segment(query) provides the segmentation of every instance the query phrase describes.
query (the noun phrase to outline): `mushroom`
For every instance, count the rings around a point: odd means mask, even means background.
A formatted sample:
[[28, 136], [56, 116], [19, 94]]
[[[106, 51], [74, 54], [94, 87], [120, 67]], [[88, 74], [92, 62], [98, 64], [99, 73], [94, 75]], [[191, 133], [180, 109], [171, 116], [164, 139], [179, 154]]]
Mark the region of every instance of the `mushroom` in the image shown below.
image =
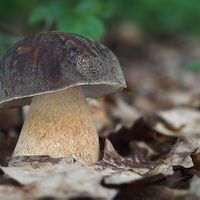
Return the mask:
[[38, 34], [32, 35], [18, 41], [11, 46], [3, 56], [0, 62], [0, 76], [1, 80], [0, 89], [0, 108], [18, 107], [30, 104], [30, 108], [21, 131], [19, 138], [12, 157], [35, 155], [47, 155], [53, 158], [68, 157], [72, 154], [76, 155], [85, 162], [94, 163], [98, 161], [99, 155], [99, 143], [98, 136], [89, 107], [85, 97], [97, 97], [119, 91], [126, 87], [124, 77], [117, 58], [107, 47], [89, 38], [76, 34], [64, 32], [45, 32]]

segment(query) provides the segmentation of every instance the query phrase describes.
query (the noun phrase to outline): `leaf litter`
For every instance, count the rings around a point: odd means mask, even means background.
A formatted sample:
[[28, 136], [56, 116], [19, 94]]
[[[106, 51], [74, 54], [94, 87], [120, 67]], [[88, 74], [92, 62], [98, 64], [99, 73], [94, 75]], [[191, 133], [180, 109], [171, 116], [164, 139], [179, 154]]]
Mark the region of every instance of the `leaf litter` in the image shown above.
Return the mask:
[[192, 59], [198, 59], [200, 52], [200, 41], [194, 44], [184, 40], [166, 41], [156, 41], [143, 35], [135, 38], [135, 42], [127, 42], [126, 34], [116, 35], [117, 30], [109, 35], [109, 39], [104, 38], [104, 43], [111, 48], [120, 60], [127, 82], [128, 88], [121, 93], [101, 99], [88, 100], [100, 136], [101, 158], [99, 162], [94, 164], [89, 164], [82, 161], [74, 155], [69, 158], [51, 158], [47, 156], [35, 156], [21, 157], [11, 160], [8, 168], [7, 163], [12, 153], [21, 125], [21, 120], [6, 119], [7, 125], [3, 122], [7, 111], [1, 117], [0, 134], [0, 162], [1, 166], [0, 177], [0, 199], [68, 199], [72, 198], [126, 199], [142, 200], [147, 199], [184, 199], [199, 199], [200, 175], [200, 136], [200, 113], [199, 109], [200, 105], [199, 73], [184, 68], [185, 64]]

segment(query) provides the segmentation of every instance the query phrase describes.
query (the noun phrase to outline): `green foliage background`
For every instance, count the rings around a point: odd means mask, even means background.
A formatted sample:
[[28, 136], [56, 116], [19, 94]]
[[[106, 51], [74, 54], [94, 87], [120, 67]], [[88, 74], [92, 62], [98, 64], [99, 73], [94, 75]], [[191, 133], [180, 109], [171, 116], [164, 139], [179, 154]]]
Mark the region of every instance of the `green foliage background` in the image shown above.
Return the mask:
[[66, 31], [75, 33], [87, 36], [92, 38], [98, 41], [105, 31], [106, 24], [106, 20], [111, 17], [113, 10], [113, 5], [111, 1], [103, 0], [36, 0], [32, 1], [28, 0], [10, 0], [8, 1], [0, 0], [0, 55], [4, 53], [7, 48], [16, 40], [27, 35], [43, 31], [54, 30]]
[[149, 34], [158, 35], [165, 35], [170, 36], [183, 34], [194, 35], [198, 36], [200, 33], [200, 27], [199, 23], [200, 19], [200, 14], [199, 10], [200, 6], [200, 1], [194, 0], [130, 0], [50, 0], [0, 0], [0, 55], [2, 55], [9, 46], [16, 40], [27, 35], [43, 31], [54, 30], [68, 31], [80, 34], [99, 40], [104, 33], [116, 23], [123, 20], [131, 21], [139, 26]]

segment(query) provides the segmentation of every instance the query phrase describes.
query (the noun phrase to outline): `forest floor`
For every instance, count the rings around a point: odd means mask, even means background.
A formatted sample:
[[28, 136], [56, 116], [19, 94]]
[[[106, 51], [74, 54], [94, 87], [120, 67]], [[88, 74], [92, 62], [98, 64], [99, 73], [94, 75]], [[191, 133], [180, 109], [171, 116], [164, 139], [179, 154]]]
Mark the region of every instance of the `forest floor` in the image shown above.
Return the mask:
[[[20, 199], [33, 198], [47, 198], [56, 199], [77, 197], [112, 199], [184, 199], [200, 199], [200, 194], [198, 190], [200, 183], [200, 151], [199, 147], [200, 143], [200, 71], [188, 68], [189, 63], [200, 59], [200, 40], [182, 37], [160, 39], [147, 36], [135, 27], [125, 24], [121, 24], [103, 38], [103, 43], [115, 53], [121, 64], [127, 84], [127, 88], [117, 94], [97, 99], [88, 99], [100, 137], [101, 153], [101, 160], [97, 163], [92, 165], [83, 162], [75, 156], [68, 159], [62, 158], [55, 164], [54, 159], [47, 157], [41, 158], [43, 165], [38, 167], [34, 157], [28, 165], [12, 168], [6, 167], [15, 146], [22, 124], [19, 109], [3, 110], [0, 114], [0, 163], [1, 167], [0, 186], [0, 198], [3, 199], [15, 197]], [[54, 173], [49, 173], [50, 168]]]

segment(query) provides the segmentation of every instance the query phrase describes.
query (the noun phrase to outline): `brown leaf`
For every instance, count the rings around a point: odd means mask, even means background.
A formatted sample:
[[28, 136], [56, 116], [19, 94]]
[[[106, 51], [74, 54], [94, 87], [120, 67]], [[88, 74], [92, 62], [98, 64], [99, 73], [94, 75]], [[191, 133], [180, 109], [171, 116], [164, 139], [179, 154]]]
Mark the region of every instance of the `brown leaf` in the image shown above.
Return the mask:
[[180, 137], [175, 145], [167, 156], [167, 158], [160, 164], [153, 169], [150, 174], [157, 174], [161, 173], [166, 175], [170, 175], [173, 174], [173, 166], [182, 166], [186, 168], [189, 168], [193, 166], [193, 163], [191, 158], [190, 155], [194, 150], [195, 149], [193, 146], [192, 142], [187, 138], [183, 136], [181, 137]]
[[192, 155], [190, 155], [192, 159], [194, 165], [194, 169], [198, 170], [199, 172], [200, 170], [200, 149], [198, 148], [196, 149], [195, 150], [195, 151], [190, 154]]
[[134, 140], [149, 142], [153, 142], [156, 141], [157, 137], [156, 135], [157, 135], [156, 131], [152, 129], [150, 125], [148, 123], [144, 118], [138, 118], [140, 119], [136, 120], [132, 127], [129, 129], [122, 127], [117, 133], [113, 133], [108, 136], [108, 138], [111, 142], [118, 153], [124, 156], [128, 155], [130, 154], [129, 143]]
[[[107, 189], [101, 186], [101, 182], [103, 178], [103, 175], [93, 168], [92, 170], [92, 165], [82, 162], [78, 162], [74, 163], [74, 159], [70, 158], [62, 158], [56, 159], [45, 156], [41, 157], [33, 156], [25, 157], [18, 158], [17, 162], [13, 162], [19, 167], [1, 167], [1, 168], [7, 176], [11, 177], [16, 180], [20, 183], [24, 185], [20, 190], [25, 191], [28, 198], [56, 197], [57, 198], [70, 198], [80, 196], [84, 197], [97, 198], [113, 198], [116, 194], [118, 190], [111, 189]], [[26, 160], [28, 162], [25, 164]]]
[[10, 166], [16, 166], [14, 167], [1, 167], [6, 176], [10, 177], [23, 185], [20, 190], [15, 192], [22, 194], [25, 190], [28, 197], [35, 197], [40, 198], [49, 196], [51, 197], [68, 198], [82, 196], [80, 197], [101, 198], [113, 198], [117, 193], [117, 189], [109, 189], [101, 186], [101, 181], [104, 179], [105, 184], [119, 185], [125, 183], [142, 179], [142, 175], [146, 174], [151, 169], [153, 169], [153, 165], [145, 158], [147, 152], [141, 149], [130, 157], [125, 158], [117, 154], [111, 143], [107, 139], [106, 141], [104, 153], [104, 158], [99, 162], [95, 164], [89, 164], [82, 161], [74, 155], [70, 158], [51, 158], [47, 156], [25, 156], [13, 158], [10, 162]]
[[154, 128], [159, 132], [164, 134], [170, 136], [178, 137], [182, 135], [189, 137], [193, 137], [199, 134], [200, 130], [200, 112], [196, 110], [188, 108], [176, 108], [166, 111], [159, 111], [157, 115], [165, 121], [163, 122], [158, 122], [155, 126]]
[[[134, 154], [128, 157], [123, 157], [118, 154], [117, 153], [111, 143], [106, 139], [103, 159], [97, 163], [93, 164], [89, 164], [82, 161], [74, 155], [70, 158], [51, 158], [47, 156], [35, 156], [19, 157], [11, 160], [10, 164], [16, 167], [1, 167], [5, 174], [23, 185], [16, 189], [10, 186], [6, 190], [6, 187], [0, 186], [0, 190], [4, 190], [4, 194], [10, 195], [8, 191], [14, 191], [18, 195], [25, 198], [43, 198], [47, 197], [56, 198], [69, 198], [78, 197], [101, 198], [113, 199], [119, 190], [115, 190], [120, 188], [120, 192], [117, 198], [121, 196], [128, 197], [135, 194], [138, 197], [144, 198], [142, 191], [138, 193], [135, 189], [136, 185], [140, 185], [139, 188], [146, 188], [147, 194], [150, 190], [144, 186], [156, 181], [159, 182], [165, 176], [159, 174], [162, 173], [165, 175], [170, 174], [169, 171], [171, 172], [174, 165], [181, 165], [187, 167], [192, 166], [192, 162], [190, 155], [193, 150], [193, 147], [191, 143], [187, 138], [181, 137], [169, 154], [163, 164], [159, 165], [155, 168], [155, 164], [146, 158], [147, 150], [140, 148]], [[162, 184], [171, 185], [175, 182], [167, 182], [167, 181]], [[182, 177], [177, 177], [177, 180], [182, 180]], [[163, 193], [162, 194], [157, 197], [162, 197]], [[104, 186], [101, 185], [103, 180]], [[112, 184], [112, 188], [108, 186]], [[125, 189], [123, 184], [126, 184]], [[153, 195], [153, 192], [148, 194]], [[147, 173], [151, 171], [150, 175]]]
[[174, 173], [172, 175], [164, 176], [164, 177], [152, 182], [154, 184], [152, 185], [163, 186], [174, 189], [185, 189], [185, 190], [189, 188], [191, 177], [192, 179], [192, 175], [193, 174], [189, 173], [190, 169], [179, 166], [175, 166], [177, 167], [173, 167], [173, 169]]
[[141, 149], [136, 152], [131, 156], [127, 157], [123, 157], [116, 153], [116, 152], [111, 143], [110, 143], [108, 139], [106, 139], [105, 144], [104, 154], [104, 158], [98, 163], [98, 165], [103, 166], [108, 166], [113, 168], [114, 169], [118, 169], [129, 170], [137, 173], [141, 175], [143, 175], [150, 171], [153, 167], [154, 166], [146, 157], [147, 153], [146, 149]]

